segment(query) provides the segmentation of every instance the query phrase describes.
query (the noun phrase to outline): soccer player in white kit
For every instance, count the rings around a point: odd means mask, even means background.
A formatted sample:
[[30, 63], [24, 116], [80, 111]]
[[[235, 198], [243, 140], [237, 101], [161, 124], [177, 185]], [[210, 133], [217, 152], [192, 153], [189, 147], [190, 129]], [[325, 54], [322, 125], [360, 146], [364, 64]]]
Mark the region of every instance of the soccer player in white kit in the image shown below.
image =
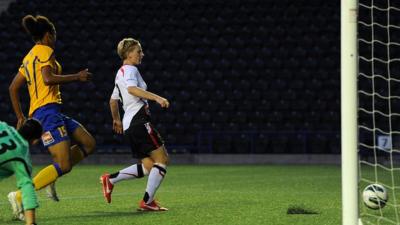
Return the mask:
[[[165, 211], [169, 209], [161, 206], [154, 198], [155, 194], [165, 175], [169, 157], [163, 141], [160, 135], [151, 123], [148, 100], [156, 101], [162, 108], [168, 108], [169, 104], [168, 100], [146, 90], [147, 86], [139, 72], [136, 66], [140, 64], [144, 55], [140, 43], [136, 40], [132, 38], [125, 38], [119, 42], [117, 49], [118, 54], [123, 61], [123, 64], [117, 73], [115, 80], [115, 86], [110, 101], [110, 105], [113, 121], [113, 130], [119, 134], [123, 133], [130, 145], [134, 157], [140, 159], [140, 162], [123, 169], [115, 173], [110, 174], [106, 173], [100, 177], [103, 189], [103, 194], [107, 202], [110, 203], [113, 186], [118, 182], [124, 180], [140, 178], [149, 175], [147, 185], [143, 199], [139, 202], [139, 209], [145, 211]], [[120, 119], [118, 101], [122, 102], [124, 113], [123, 120]]]

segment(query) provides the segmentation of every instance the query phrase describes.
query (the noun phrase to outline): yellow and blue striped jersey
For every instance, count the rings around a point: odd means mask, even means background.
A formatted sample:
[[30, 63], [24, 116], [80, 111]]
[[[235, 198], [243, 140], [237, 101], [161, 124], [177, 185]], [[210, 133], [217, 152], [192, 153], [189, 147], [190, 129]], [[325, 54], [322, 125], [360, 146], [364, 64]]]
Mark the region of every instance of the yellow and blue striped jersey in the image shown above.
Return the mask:
[[47, 66], [51, 66], [53, 73], [57, 74], [61, 74], [61, 65], [57, 62], [53, 56], [54, 52], [53, 49], [47, 46], [36, 44], [24, 58], [21, 66], [19, 72], [24, 76], [26, 80], [28, 85], [28, 89], [30, 97], [30, 101], [29, 116], [32, 116], [33, 112], [37, 109], [41, 107], [50, 103], [56, 103], [61, 104], [61, 94], [59, 89], [59, 85], [45, 85], [41, 71], [41, 68]]

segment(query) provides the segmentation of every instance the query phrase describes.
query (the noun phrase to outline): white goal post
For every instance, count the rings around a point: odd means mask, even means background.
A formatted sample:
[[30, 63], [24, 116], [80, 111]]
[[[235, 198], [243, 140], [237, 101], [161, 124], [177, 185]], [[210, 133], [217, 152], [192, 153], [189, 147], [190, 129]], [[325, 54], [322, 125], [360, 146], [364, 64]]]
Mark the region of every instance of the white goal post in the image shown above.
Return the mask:
[[354, 225], [358, 224], [358, 161], [357, 145], [358, 141], [357, 114], [357, 85], [358, 65], [357, 38], [357, 22], [358, 0], [341, 0], [341, 157], [342, 179], [342, 225]]

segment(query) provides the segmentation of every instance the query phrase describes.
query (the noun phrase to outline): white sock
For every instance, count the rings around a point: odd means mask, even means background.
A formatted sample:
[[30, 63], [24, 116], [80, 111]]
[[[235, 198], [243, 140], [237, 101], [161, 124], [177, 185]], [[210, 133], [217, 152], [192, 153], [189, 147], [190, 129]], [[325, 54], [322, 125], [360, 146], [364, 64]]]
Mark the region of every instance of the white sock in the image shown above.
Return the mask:
[[110, 181], [113, 185], [114, 184], [120, 181], [125, 180], [139, 178], [143, 177], [143, 176], [148, 174], [148, 172], [144, 167], [142, 164], [135, 164], [123, 169], [116, 173], [110, 175]]
[[155, 163], [152, 168], [149, 174], [146, 190], [146, 192], [143, 199], [147, 205], [148, 204], [151, 203], [154, 199], [155, 194], [163, 179], [166, 173], [166, 165], [161, 164], [159, 163]]

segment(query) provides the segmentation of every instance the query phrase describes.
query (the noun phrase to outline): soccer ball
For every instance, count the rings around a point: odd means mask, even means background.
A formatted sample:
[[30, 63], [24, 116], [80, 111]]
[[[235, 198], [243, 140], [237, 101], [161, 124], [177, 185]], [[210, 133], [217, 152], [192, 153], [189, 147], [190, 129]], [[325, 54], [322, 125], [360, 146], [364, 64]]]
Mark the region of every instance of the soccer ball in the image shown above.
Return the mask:
[[370, 184], [364, 189], [363, 194], [363, 199], [364, 203], [368, 208], [376, 210], [377, 209], [383, 208], [386, 204], [388, 200], [388, 196], [387, 191], [382, 185], [378, 184]]

